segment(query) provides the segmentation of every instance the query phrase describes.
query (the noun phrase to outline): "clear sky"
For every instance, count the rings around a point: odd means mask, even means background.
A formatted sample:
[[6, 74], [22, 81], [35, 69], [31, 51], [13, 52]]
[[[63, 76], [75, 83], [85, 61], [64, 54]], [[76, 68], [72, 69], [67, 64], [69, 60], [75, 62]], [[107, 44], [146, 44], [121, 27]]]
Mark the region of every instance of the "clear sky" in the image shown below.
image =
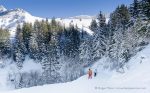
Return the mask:
[[123, 4], [129, 5], [130, 4], [134, 1], [132, 0], [0, 0], [0, 5], [2, 5], [8, 9], [21, 8], [27, 11], [33, 15], [35, 16], [44, 17], [50, 18], [54, 16], [55, 17], [67, 17], [81, 15], [96, 15], [101, 10], [102, 12], [107, 14], [113, 11], [118, 5]]

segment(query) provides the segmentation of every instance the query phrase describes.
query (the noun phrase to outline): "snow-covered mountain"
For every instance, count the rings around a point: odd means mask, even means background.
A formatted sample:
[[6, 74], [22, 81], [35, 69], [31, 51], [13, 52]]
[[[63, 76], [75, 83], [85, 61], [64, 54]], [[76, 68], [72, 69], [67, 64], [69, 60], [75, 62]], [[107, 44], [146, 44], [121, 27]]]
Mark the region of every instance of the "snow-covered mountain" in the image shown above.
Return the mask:
[[3, 12], [7, 11], [7, 10], [4, 6], [0, 5], [0, 13]]
[[89, 29], [89, 27], [93, 18], [89, 18], [89, 19], [83, 17], [81, 18], [76, 18], [73, 17], [69, 18], [64, 18], [66, 19], [57, 18], [56, 21], [60, 22], [63, 26], [68, 27], [69, 27], [70, 23], [71, 24], [78, 27], [79, 31], [83, 30], [86, 31], [89, 35], [93, 35], [94, 32]]
[[[19, 9], [21, 8], [7, 10], [4, 6], [1, 5], [0, 8], [0, 26], [1, 28], [5, 28], [10, 30], [11, 37], [13, 37], [15, 35], [15, 31], [18, 24], [23, 24], [25, 22], [33, 23], [35, 20], [39, 20], [39, 21], [43, 19], [47, 19], [46, 18], [42, 18], [33, 16], [28, 12], [22, 9]], [[66, 27], [69, 26], [70, 23], [74, 25], [77, 25], [79, 29], [86, 28], [84, 29], [88, 29], [87, 33], [91, 34], [89, 35], [93, 34], [93, 32], [89, 30], [89, 26], [92, 20], [93, 19], [96, 17], [85, 15], [80, 15], [82, 16], [78, 16], [66, 18], [62, 19], [63, 18], [56, 18], [56, 20]], [[51, 20], [50, 18], [49, 21]]]
[[18, 9], [14, 9], [8, 10], [3, 6], [0, 6], [0, 27], [3, 28], [9, 29], [10, 31], [11, 36], [14, 36], [15, 32], [15, 30], [18, 24], [21, 24], [25, 22], [29, 22], [32, 23], [36, 20], [42, 20], [42, 18], [32, 16], [31, 14], [22, 9], [16, 8]]
[[95, 19], [97, 17], [95, 16], [83, 15], [78, 15], [80, 16], [68, 17], [71, 19]]

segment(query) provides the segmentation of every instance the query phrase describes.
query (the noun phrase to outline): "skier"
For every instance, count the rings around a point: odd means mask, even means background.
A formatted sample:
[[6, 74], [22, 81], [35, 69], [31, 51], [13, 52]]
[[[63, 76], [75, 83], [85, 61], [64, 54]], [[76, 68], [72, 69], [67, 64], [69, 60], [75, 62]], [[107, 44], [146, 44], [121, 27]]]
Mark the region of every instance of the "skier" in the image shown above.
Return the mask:
[[97, 75], [97, 69], [95, 69], [94, 72], [94, 77], [98, 76]]
[[93, 70], [89, 69], [88, 74], [88, 79], [92, 79], [92, 71]]

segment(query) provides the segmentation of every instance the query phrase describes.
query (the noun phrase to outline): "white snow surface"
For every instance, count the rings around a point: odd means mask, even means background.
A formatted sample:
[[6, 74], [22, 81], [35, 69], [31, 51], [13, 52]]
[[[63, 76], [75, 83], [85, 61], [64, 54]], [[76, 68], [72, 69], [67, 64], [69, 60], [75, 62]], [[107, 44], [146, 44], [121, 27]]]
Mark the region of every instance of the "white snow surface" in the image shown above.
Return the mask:
[[8, 10], [4, 7], [5, 6], [0, 5], [0, 12], [4, 12]]
[[27, 56], [25, 61], [23, 65], [23, 69], [22, 67], [21, 72], [25, 72], [38, 71], [42, 72], [42, 65], [39, 63], [35, 63], [35, 60], [31, 59]]
[[92, 17], [91, 18], [87, 18], [85, 15], [85, 19], [82, 15], [80, 19], [79, 17], [81, 16], [78, 16], [78, 18], [74, 17], [68, 18], [69, 19], [65, 18], [66, 19], [57, 18], [56, 21], [60, 22], [60, 24], [66, 27], [69, 27], [70, 25], [70, 24], [76, 27], [76, 25], [80, 32], [82, 30], [86, 32], [90, 35], [93, 35], [94, 32], [89, 29], [90, 23], [91, 25]]
[[0, 92], [1, 93], [51, 93], [49, 92], [54, 93], [150, 93], [150, 45], [148, 45], [145, 49], [139, 52], [136, 56], [132, 57], [128, 64], [127, 65], [127, 69], [125, 69], [125, 73], [118, 73], [114, 71], [110, 71], [103, 69], [102, 63], [107, 60], [104, 58], [95, 63], [91, 68], [92, 70], [97, 69], [98, 73], [97, 77], [93, 77], [93, 78], [89, 80], [87, 75], [85, 75], [74, 81], [66, 83], [52, 84], [48, 85], [40, 86], [29, 88], [19, 89], [17, 90]]
[[78, 15], [80, 16], [68, 17], [71, 19], [95, 19], [97, 17], [95, 16], [83, 15]]
[[[0, 60], [0, 66], [6, 65], [2, 68], [0, 68], [0, 93], [2, 93], [2, 91], [11, 90], [12, 89], [11, 85], [9, 85], [7, 81], [8, 77], [8, 74], [21, 73], [26, 73], [24, 72], [29, 73], [35, 71], [39, 72], [40, 73], [41, 72], [42, 74], [43, 69], [42, 71], [42, 67], [40, 63], [35, 63], [35, 61], [31, 59], [27, 56], [25, 59], [23, 66], [23, 68], [21, 69], [17, 68], [16, 64], [11, 64], [11, 60], [9, 59], [1, 61], [3, 60]], [[7, 63], [5, 64], [2, 63]]]

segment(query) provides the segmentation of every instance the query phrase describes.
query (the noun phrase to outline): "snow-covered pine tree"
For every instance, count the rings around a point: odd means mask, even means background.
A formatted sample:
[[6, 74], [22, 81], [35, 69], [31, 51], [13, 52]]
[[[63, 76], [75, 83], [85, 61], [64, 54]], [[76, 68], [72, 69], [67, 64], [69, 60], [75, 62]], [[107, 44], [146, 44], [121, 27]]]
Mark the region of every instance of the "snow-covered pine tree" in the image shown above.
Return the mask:
[[85, 39], [81, 44], [79, 49], [80, 53], [79, 55], [80, 59], [80, 64], [85, 67], [89, 65], [93, 62], [94, 62], [93, 59], [94, 59], [92, 55], [93, 50], [92, 47], [93, 42], [92, 44], [92, 38], [89, 37]]
[[64, 54], [68, 56], [69, 57], [70, 57], [74, 58], [79, 57], [79, 52], [80, 38], [80, 32], [76, 29], [78, 28], [76, 28], [72, 25], [71, 24], [68, 30], [66, 39], [68, 40], [66, 40], [67, 42], [65, 46], [64, 52], [66, 52]]
[[109, 33], [110, 31], [109, 38], [109, 43], [108, 41], [109, 46], [108, 47], [110, 48], [105, 49], [108, 51], [107, 54], [112, 61], [111, 62], [112, 64], [110, 68], [113, 69], [114, 69], [114, 68], [118, 70], [118, 69], [123, 67], [125, 62], [126, 62], [127, 59], [128, 61], [128, 56], [126, 55], [128, 55], [127, 51], [128, 53], [128, 48], [126, 48], [125, 42], [126, 38], [129, 38], [126, 35], [127, 32], [126, 31], [128, 27], [127, 28], [127, 24], [128, 24], [130, 19], [130, 15], [128, 9], [125, 5], [120, 5], [122, 6], [118, 6], [116, 9], [111, 15], [109, 23]]
[[94, 31], [95, 33], [93, 37], [94, 37], [93, 40], [92, 48], [93, 50], [92, 54], [94, 58], [94, 60], [100, 59], [105, 53], [106, 49], [106, 32], [107, 34], [106, 27], [106, 19], [104, 15], [100, 12], [100, 14], [98, 16], [98, 27], [94, 29], [96, 30]]
[[24, 23], [22, 29], [22, 39], [25, 46], [27, 50], [27, 51], [24, 52], [27, 54], [29, 50], [29, 41], [31, 34], [32, 28], [32, 24], [28, 23]]
[[26, 51], [26, 46], [25, 46], [23, 41], [22, 30], [20, 26], [21, 25], [18, 25], [16, 35], [13, 51], [14, 51], [13, 54], [13, 58], [19, 68], [21, 68], [23, 64], [24, 58], [25, 60], [25, 56], [27, 49]]
[[4, 57], [5, 56], [10, 57], [11, 55], [10, 51], [11, 53], [11, 43], [9, 37], [10, 39], [10, 36], [9, 31], [8, 31], [5, 29], [0, 28], [0, 59]]
[[48, 84], [51, 83], [60, 82], [61, 79], [59, 69], [60, 71], [60, 60], [59, 62], [60, 56], [60, 51], [58, 39], [58, 32], [60, 29], [60, 28], [54, 18], [51, 22], [51, 25], [49, 29], [51, 34], [49, 38], [49, 36], [44, 36], [47, 38], [43, 39], [47, 41], [48, 42], [44, 42], [45, 50], [43, 51], [44, 53], [41, 64], [42, 64], [44, 71], [43, 75], [44, 79], [44, 82]]
[[123, 3], [122, 5], [117, 7], [115, 11], [112, 13], [111, 12], [109, 23], [109, 25], [112, 31], [114, 31], [118, 29], [119, 27], [123, 27], [124, 29], [127, 28], [127, 24], [129, 23], [130, 17], [130, 16], [127, 6], [126, 7]]
[[140, 9], [140, 5], [138, 0], [134, 0], [133, 4], [131, 4], [131, 6], [129, 8], [130, 13], [132, 18], [135, 19], [139, 17]]
[[97, 31], [96, 30], [98, 27], [98, 25], [95, 19], [93, 19], [90, 25], [90, 29], [93, 31]]
[[119, 66], [123, 65], [121, 63], [125, 60], [122, 58], [122, 54], [124, 50], [124, 48], [122, 44], [123, 44], [123, 38], [124, 40], [123, 32], [123, 28], [120, 28], [114, 33], [113, 38], [114, 42], [111, 47], [111, 50], [109, 50], [110, 52], [109, 51], [110, 55], [109, 53], [110, 56], [109, 56], [111, 59], [113, 63], [113, 66], [110, 68], [114, 69], [112, 68], [117, 68], [117, 69], [121, 67]]
[[150, 18], [150, 1], [148, 0], [142, 0], [141, 2], [143, 11], [144, 13], [148, 18], [149, 20]]
[[39, 49], [38, 51], [39, 47], [38, 49], [38, 43], [37, 39], [38, 39], [36, 30], [34, 28], [31, 33], [31, 35], [29, 41], [29, 54], [30, 58], [35, 59], [35, 60], [38, 59], [38, 55], [39, 51], [38, 53]]

